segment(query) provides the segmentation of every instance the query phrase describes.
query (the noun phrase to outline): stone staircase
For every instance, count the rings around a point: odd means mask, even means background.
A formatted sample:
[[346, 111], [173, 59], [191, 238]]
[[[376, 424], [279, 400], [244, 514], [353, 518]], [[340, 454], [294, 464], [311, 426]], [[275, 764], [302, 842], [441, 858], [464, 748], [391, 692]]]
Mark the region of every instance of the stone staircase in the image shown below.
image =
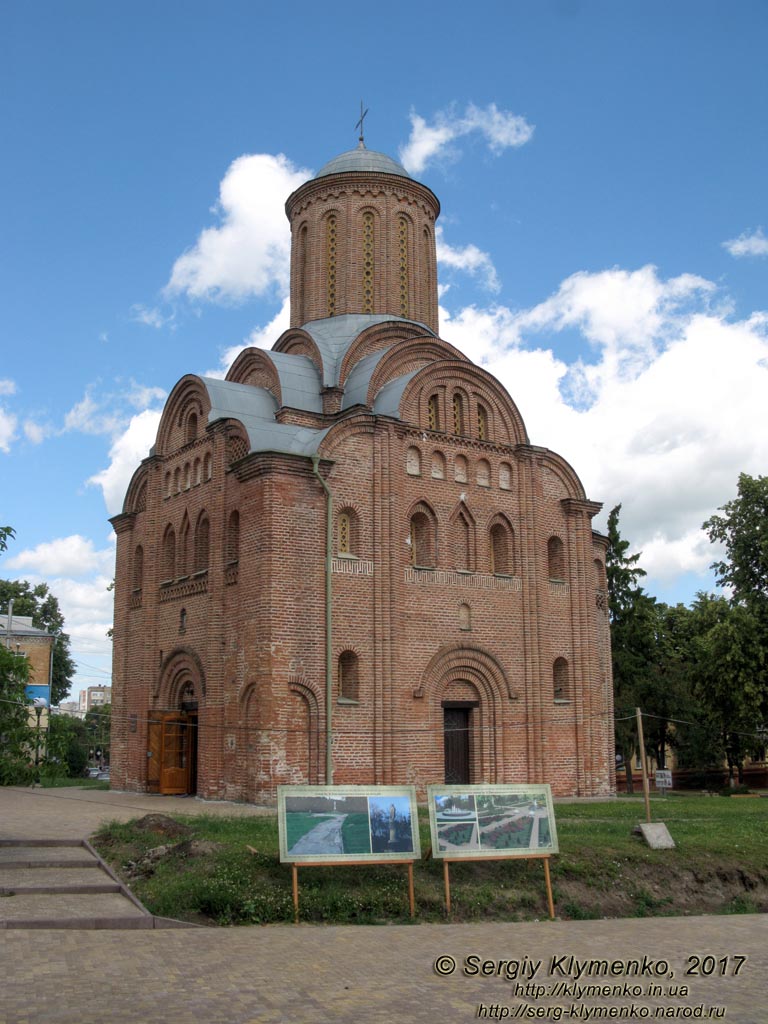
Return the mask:
[[86, 840], [48, 839], [0, 839], [0, 929], [145, 929], [190, 927], [184, 923], [153, 916], [115, 875]]

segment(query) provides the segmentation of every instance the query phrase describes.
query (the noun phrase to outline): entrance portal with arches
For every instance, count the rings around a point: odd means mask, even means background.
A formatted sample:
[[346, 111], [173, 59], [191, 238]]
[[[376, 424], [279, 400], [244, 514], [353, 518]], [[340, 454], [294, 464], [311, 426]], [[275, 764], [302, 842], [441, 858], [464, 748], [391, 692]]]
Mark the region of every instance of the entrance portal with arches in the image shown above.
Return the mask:
[[190, 651], [178, 651], [167, 659], [161, 672], [159, 691], [160, 698], [169, 710], [148, 712], [147, 785], [148, 791], [168, 795], [194, 794], [197, 790], [198, 728], [199, 694], [204, 693], [204, 678], [199, 660]]

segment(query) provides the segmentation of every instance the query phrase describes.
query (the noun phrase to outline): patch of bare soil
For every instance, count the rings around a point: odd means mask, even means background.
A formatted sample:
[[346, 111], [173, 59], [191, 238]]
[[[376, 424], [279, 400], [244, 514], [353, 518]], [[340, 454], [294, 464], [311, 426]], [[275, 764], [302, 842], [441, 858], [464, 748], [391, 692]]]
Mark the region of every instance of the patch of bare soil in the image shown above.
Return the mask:
[[768, 912], [768, 874], [749, 871], [733, 866], [682, 868], [669, 864], [628, 863], [621, 866], [615, 876], [591, 879], [560, 877], [556, 882], [558, 917], [614, 917], [705, 914], [731, 912]]

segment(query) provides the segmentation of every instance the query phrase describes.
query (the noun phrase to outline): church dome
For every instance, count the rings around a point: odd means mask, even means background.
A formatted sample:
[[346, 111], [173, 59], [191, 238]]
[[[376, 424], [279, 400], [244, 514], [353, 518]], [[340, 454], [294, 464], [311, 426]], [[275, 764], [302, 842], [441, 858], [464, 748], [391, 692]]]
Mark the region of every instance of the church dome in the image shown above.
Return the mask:
[[334, 174], [350, 172], [373, 172], [391, 174], [409, 178], [411, 177], [403, 166], [385, 154], [368, 149], [361, 143], [358, 147], [341, 154], [324, 165], [317, 174], [315, 178], [319, 178]]

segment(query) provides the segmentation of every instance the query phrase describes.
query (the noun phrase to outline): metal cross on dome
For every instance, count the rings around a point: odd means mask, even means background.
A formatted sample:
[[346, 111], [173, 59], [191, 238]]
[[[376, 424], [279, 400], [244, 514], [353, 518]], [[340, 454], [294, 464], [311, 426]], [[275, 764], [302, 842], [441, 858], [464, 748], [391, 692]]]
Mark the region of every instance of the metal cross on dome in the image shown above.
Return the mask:
[[364, 119], [368, 113], [368, 109], [363, 110], [364, 106], [363, 102], [361, 99], [360, 107], [361, 113], [360, 118], [354, 127], [360, 129], [359, 141], [364, 147]]

